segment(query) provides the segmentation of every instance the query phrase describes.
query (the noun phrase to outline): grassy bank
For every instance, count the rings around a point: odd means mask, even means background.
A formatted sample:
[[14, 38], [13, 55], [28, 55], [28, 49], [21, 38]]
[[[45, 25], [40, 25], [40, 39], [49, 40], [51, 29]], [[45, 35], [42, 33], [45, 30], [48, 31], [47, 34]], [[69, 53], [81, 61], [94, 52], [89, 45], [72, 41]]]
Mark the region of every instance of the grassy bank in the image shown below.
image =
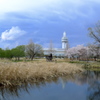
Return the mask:
[[80, 65], [79, 66], [75, 64], [72, 64], [64, 62], [61, 63], [57, 62], [59, 63], [51, 62], [47, 62], [44, 60], [40, 60], [28, 62], [13, 62], [5, 60], [1, 60], [3, 61], [0, 61], [0, 85], [5, 85], [3, 86], [10, 85], [20, 85], [24, 83], [25, 82], [37, 82], [42, 80], [46, 80], [46, 81], [53, 78], [65, 75], [72, 74], [82, 71], [83, 71]]
[[69, 63], [77, 64], [81, 65], [79, 64], [83, 65], [83, 69], [84, 68], [87, 70], [100, 71], [100, 62], [96, 61], [69, 61]]

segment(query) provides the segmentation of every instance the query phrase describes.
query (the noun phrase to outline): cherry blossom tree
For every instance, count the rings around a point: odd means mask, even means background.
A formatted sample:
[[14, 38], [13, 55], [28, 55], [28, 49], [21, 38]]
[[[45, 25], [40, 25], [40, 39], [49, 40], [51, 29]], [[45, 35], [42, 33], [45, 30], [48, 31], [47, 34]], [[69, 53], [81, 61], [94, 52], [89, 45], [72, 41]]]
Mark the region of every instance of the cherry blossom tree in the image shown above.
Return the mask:
[[70, 48], [68, 49], [66, 55], [68, 58], [77, 59], [86, 59], [90, 57], [91, 53], [90, 49], [89, 48], [82, 45], [77, 45], [76, 47]]
[[96, 59], [95, 60], [97, 59], [95, 58], [100, 58], [100, 47], [97, 45], [91, 44], [88, 46], [90, 53], [91, 51], [91, 57]]

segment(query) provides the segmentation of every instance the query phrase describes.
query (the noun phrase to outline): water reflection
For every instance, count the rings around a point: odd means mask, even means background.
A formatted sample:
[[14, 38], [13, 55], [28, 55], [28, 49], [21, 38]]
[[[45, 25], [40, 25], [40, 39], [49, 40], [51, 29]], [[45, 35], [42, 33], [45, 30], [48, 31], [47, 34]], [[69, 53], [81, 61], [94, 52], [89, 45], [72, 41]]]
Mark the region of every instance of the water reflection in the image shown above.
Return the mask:
[[87, 85], [86, 84], [88, 85], [87, 92], [87, 99], [85, 100], [100, 100], [100, 72], [98, 71], [85, 71], [84, 73], [76, 74], [73, 75], [69, 77], [63, 77], [61, 78], [62, 86], [64, 89], [66, 84], [65, 83], [70, 81], [76, 84], [81, 85], [85, 85], [83, 84]]
[[88, 93], [87, 100], [100, 100], [100, 72], [94, 71], [95, 72], [90, 72], [92, 75], [91, 74], [89, 82]]
[[[32, 88], [35, 89], [33, 88], [38, 88], [38, 89], [46, 85], [46, 83], [50, 83], [49, 84], [53, 82], [57, 84], [59, 79], [58, 77], [54, 77], [56, 78], [49, 79], [46, 81], [43, 80], [35, 82], [35, 83], [31, 81], [28, 83], [22, 83], [24, 84], [20, 86], [16, 86], [2, 87], [4, 86], [0, 87], [0, 100], [14, 100], [12, 98], [17, 98], [15, 97], [20, 98], [21, 97], [20, 93], [24, 91], [24, 92], [29, 93], [31, 93], [28, 91]], [[10, 96], [11, 98], [9, 98]]]
[[[41, 89], [41, 87], [45, 87], [50, 84], [62, 84], [62, 88], [66, 90], [66, 86], [71, 83], [73, 83], [73, 87], [77, 86], [74, 84], [77, 84], [78, 86], [82, 86], [86, 85], [87, 87], [87, 92], [85, 96], [86, 96], [86, 99], [81, 99], [84, 100], [100, 100], [100, 72], [92, 71], [85, 71], [84, 73], [80, 73], [69, 75], [64, 76], [60, 77], [61, 78], [56, 77], [52, 79], [49, 79], [46, 81], [43, 80], [35, 82], [35, 83], [31, 81], [32, 82], [26, 83], [22, 84], [24, 85], [18, 86], [14, 86], [4, 87], [0, 87], [0, 100], [15, 100], [16, 97], [17, 98], [21, 98], [22, 96], [23, 91], [25, 93], [30, 94], [30, 89]], [[75, 91], [77, 92], [77, 88]], [[82, 89], [79, 90], [82, 91]], [[58, 92], [55, 90], [54, 90], [54, 91]], [[74, 97], [73, 100], [75, 100]], [[14, 99], [12, 99], [13, 97]]]

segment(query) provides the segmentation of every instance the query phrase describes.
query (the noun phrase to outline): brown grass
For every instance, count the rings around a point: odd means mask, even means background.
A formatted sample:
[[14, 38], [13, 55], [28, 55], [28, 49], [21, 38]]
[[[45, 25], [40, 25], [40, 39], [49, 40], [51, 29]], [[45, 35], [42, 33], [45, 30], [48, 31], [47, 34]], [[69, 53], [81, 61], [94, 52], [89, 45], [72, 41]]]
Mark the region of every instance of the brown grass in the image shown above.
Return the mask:
[[39, 81], [46, 80], [46, 81], [53, 78], [65, 75], [72, 74], [82, 71], [83, 71], [80, 65], [72, 64], [64, 62], [57, 63], [53, 62], [47, 62], [43, 60], [38, 61], [24, 62], [16, 62], [6, 61], [2, 60], [4, 61], [0, 61], [0, 85], [5, 85], [3, 86], [12, 85], [20, 85], [25, 82], [35, 82]]

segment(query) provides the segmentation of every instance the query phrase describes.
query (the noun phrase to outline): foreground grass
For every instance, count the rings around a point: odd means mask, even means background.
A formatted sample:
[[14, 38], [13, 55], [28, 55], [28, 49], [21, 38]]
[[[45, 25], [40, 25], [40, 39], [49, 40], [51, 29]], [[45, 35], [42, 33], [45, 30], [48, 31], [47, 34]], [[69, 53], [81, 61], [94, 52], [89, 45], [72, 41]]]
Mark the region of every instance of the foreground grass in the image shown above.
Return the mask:
[[50, 62], [46, 62], [45, 60], [26, 62], [13, 62], [5, 60], [6, 61], [2, 60], [4, 61], [0, 61], [0, 84], [1, 86], [4, 85], [2, 86], [13, 85], [11, 86], [16, 85], [21, 85], [26, 82], [37, 82], [42, 80], [46, 80], [46, 81], [53, 78], [65, 75], [72, 74], [83, 71], [82, 67], [75, 64], [72, 64], [64, 62], [60, 63]]

